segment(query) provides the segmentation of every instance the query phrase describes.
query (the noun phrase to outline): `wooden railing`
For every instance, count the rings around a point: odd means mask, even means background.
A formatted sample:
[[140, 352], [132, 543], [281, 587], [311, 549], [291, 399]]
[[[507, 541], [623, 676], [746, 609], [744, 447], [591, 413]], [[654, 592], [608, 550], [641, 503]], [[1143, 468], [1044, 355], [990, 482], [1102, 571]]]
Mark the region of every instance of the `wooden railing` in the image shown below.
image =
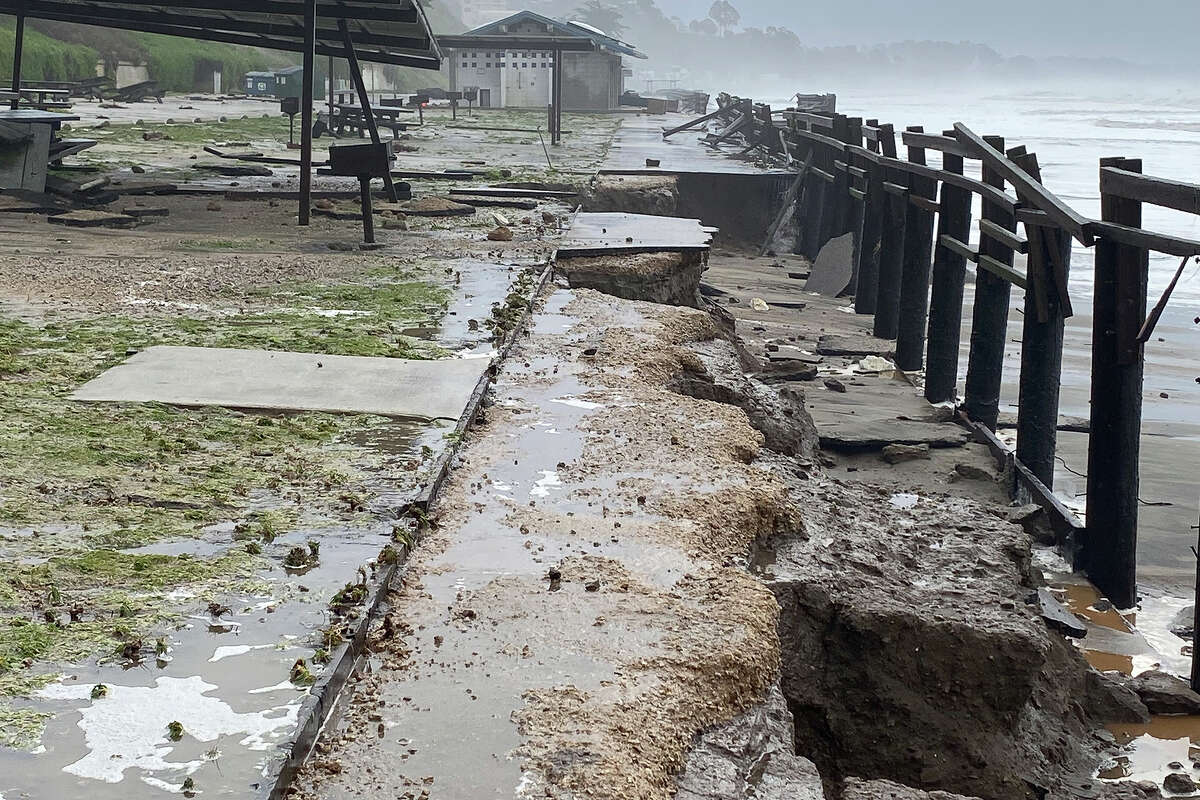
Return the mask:
[[[1119, 608], [1135, 604], [1143, 348], [1156, 317], [1147, 318], [1148, 253], [1154, 251], [1186, 258], [1200, 254], [1200, 242], [1142, 229], [1142, 206], [1146, 203], [1200, 215], [1200, 186], [1145, 176], [1140, 160], [1104, 159], [1100, 166], [1101, 220], [1088, 219], [1043, 186], [1037, 155], [994, 136], [980, 136], [962, 123], [937, 135], [912, 126], [898, 135], [906, 157], [898, 154], [896, 128], [879, 120], [797, 111], [779, 111], [736, 97], [710, 118], [729, 124], [706, 140], [714, 148], [732, 142], [772, 163], [799, 170], [789, 196], [797, 205], [796, 251], [813, 259], [830, 239], [852, 232], [855, 238], [853, 295], [856, 312], [873, 315], [874, 335], [896, 341], [896, 366], [905, 371], [925, 370], [925, 397], [932, 403], [956, 402], [967, 261], [977, 266], [964, 396], [959, 408], [964, 422], [1012, 463], [1017, 482], [1012, 489], [1044, 505], [1067, 529], [1076, 563]], [[1096, 248], [1086, 529], [1053, 495], [1065, 319], [1074, 313], [1068, 287], [1073, 243]], [[1024, 289], [1016, 452], [1011, 453], [995, 438], [1013, 284]], [[974, 196], [980, 197], [979, 249], [969, 245]], [[964, 174], [966, 161], [980, 162], [979, 180]], [[928, 166], [927, 151], [941, 152], [941, 168]], [[1017, 253], [1027, 256], [1024, 272], [1013, 265]]]

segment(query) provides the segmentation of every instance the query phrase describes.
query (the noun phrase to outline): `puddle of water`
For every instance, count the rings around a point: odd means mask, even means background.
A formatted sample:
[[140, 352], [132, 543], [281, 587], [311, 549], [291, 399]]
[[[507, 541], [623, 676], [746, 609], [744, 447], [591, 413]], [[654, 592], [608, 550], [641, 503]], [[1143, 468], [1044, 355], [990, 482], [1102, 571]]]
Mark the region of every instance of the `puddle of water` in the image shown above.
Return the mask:
[[[321, 631], [330, 623], [327, 600], [389, 541], [391, 521], [373, 519], [353, 528], [299, 528], [264, 546], [264, 556], [277, 563], [292, 546], [303, 546], [309, 539], [320, 542], [320, 563], [300, 576], [276, 567], [264, 573], [265, 593], [219, 598], [233, 609], [217, 624], [199, 609], [208, 601], [181, 591], [163, 611], [185, 615], [175, 629], [161, 632], [170, 649], [161, 661], [149, 656], [137, 665], [107, 659], [58, 667], [67, 676], [27, 700], [14, 700], [12, 705], [50, 714], [40, 748], [32, 752], [0, 750], [0, 788], [9, 798], [89, 796], [89, 800], [111, 800], [178, 795], [185, 778], [191, 777], [199, 793], [244, 796], [255, 789], [271, 749], [292, 734], [300, 704], [308, 691], [288, 681], [291, 664], [303, 657], [317, 675], [321, 667], [310, 662]], [[185, 733], [177, 743], [168, 739], [167, 724], [180, 721]], [[92, 700], [92, 690], [98, 683], [107, 686], [107, 695]], [[154, 546], [158, 549], [175, 549], [186, 542]]]
[[1167, 774], [1174, 772], [1187, 772], [1200, 781], [1200, 770], [1193, 768], [1193, 760], [1200, 760], [1200, 717], [1176, 716], [1160, 716], [1143, 725], [1115, 725], [1109, 726], [1123, 752], [1099, 771], [1098, 777], [1107, 780], [1147, 780], [1160, 784]]
[[[200, 744], [211, 744], [232, 736], [240, 747], [261, 752], [296, 724], [299, 702], [289, 702], [258, 712], [238, 713], [228, 704], [210, 694], [220, 688], [195, 676], [188, 678], [157, 677], [152, 687], [111, 685], [105, 698], [91, 699], [92, 685], [67, 682], [50, 685], [36, 694], [39, 699], [65, 701], [79, 708], [79, 723], [88, 750], [83, 757], [64, 766], [64, 773], [112, 784], [123, 782], [129, 770], [138, 770], [143, 778], [156, 777], [176, 790], [210, 758], [188, 759], [185, 754]], [[188, 720], [178, 744], [171, 740], [167, 727], [174, 721]]]
[[512, 282], [518, 272], [534, 263], [500, 263], [468, 259], [459, 259], [441, 262], [457, 282], [453, 289], [454, 294], [446, 311], [438, 320], [402, 331], [405, 335], [433, 342], [460, 355], [485, 355], [492, 351], [491, 334], [484, 324], [491, 314], [494, 303], [504, 303]]
[[605, 405], [580, 399], [572, 396], [564, 396], [551, 399], [550, 402], [556, 403], [586, 410], [596, 410], [605, 408]]

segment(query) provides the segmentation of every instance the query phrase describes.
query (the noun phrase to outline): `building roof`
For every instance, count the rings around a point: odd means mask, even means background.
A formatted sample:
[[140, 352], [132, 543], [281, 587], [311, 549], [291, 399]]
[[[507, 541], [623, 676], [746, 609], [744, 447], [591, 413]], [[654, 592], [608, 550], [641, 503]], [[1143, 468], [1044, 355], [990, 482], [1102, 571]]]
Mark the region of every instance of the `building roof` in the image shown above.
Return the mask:
[[276, 70], [273, 74], [289, 76], [293, 74], [303, 73], [303, 65], [294, 65]]
[[[303, 52], [305, 3], [301, 0], [0, 0], [0, 13], [104, 27], [162, 34], [294, 52]], [[317, 0], [316, 52], [320, 55], [343, 56], [345, 52], [339, 20], [346, 19], [359, 60], [439, 70], [442, 55], [419, 0]]]
[[546, 27], [548, 36], [587, 39], [593, 42], [597, 48], [619, 54], [644, 59], [648, 57], [629, 44], [621, 41], [589, 25], [577, 22], [564, 22], [552, 19], [530, 11], [522, 11], [508, 17], [467, 32], [463, 37], [505, 36], [510, 28], [521, 23], [530, 21], [538, 23]]

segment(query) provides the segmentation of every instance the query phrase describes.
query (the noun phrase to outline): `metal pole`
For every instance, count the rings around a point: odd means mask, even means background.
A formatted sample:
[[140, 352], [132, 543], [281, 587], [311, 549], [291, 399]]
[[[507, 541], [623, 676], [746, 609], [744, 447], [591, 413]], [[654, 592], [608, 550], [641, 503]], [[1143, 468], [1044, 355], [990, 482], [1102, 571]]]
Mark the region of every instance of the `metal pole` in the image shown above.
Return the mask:
[[559, 50], [555, 50], [553, 55], [554, 59], [554, 88], [556, 116], [555, 127], [557, 138], [557, 143], [561, 145], [562, 139], [563, 93], [563, 80], [564, 68], [562, 64], [563, 55], [563, 51]]
[[[339, 19], [338, 24], [342, 35], [351, 76], [357, 90], [364, 117], [372, 142], [377, 145], [381, 144], [381, 139], [361, 71], [356, 52], [354, 48], [348, 24], [345, 19]], [[384, 172], [383, 179], [384, 187], [390, 202], [395, 203], [399, 201], [396, 189], [391, 177], [390, 168]]]
[[369, 244], [374, 244], [375, 240], [373, 216], [373, 207], [369, 176], [364, 176], [360, 178], [360, 186], [361, 204], [363, 219], [364, 243]]
[[335, 62], [334, 58], [331, 54], [328, 58], [328, 83], [327, 100], [329, 119], [329, 127], [331, 132], [334, 124], [335, 100], [334, 94]]
[[299, 225], [309, 226], [311, 213], [312, 166], [313, 89], [315, 66], [315, 49], [317, 18], [317, 7], [316, 0], [305, 0], [301, 113], [302, 117], [299, 216]]
[[11, 102], [11, 109], [15, 110], [19, 108], [23, 45], [25, 18], [24, 6], [22, 5], [16, 16], [15, 40], [14, 45], [14, 58], [12, 76], [12, 90], [16, 95]]

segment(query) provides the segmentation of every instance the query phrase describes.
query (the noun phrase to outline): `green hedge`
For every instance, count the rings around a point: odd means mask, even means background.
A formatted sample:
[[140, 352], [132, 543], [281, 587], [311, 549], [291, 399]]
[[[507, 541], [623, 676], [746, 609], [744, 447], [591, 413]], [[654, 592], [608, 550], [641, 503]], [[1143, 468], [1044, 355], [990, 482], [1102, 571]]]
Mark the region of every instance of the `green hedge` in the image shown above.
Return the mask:
[[136, 33], [135, 37], [139, 45], [143, 49], [151, 77], [169, 91], [186, 92], [195, 91], [196, 65], [205, 60], [222, 62], [222, 91], [234, 91], [240, 89], [244, 75], [250, 71], [264, 71], [288, 66], [297, 62], [290, 54], [238, 46], [151, 34]]
[[[50, 80], [73, 80], [94, 75], [99, 53], [86, 45], [65, 43], [26, 27], [22, 58], [22, 79], [31, 81]], [[7, 84], [11, 84], [15, 34], [15, 23], [11, 20], [0, 24], [0, 77]]]

